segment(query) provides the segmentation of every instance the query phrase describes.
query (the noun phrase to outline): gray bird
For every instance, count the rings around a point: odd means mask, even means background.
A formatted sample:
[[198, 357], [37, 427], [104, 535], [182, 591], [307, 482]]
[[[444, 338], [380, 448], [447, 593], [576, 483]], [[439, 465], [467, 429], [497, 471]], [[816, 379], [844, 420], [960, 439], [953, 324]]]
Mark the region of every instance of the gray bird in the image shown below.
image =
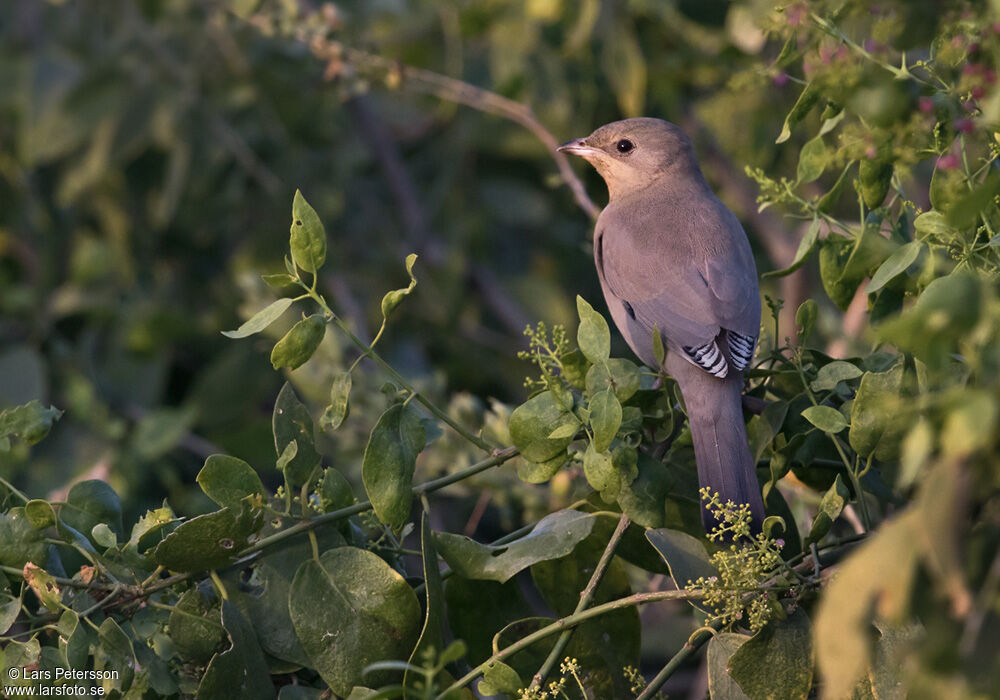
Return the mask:
[[[713, 193], [700, 170], [690, 139], [675, 125], [659, 119], [636, 118], [606, 124], [585, 138], [565, 143], [558, 150], [583, 157], [597, 169], [609, 188], [609, 201], [596, 222], [593, 253], [601, 286], [614, 322], [636, 355], [648, 366], [657, 367], [653, 338], [654, 328], [658, 328], [668, 351], [664, 369], [676, 380], [684, 397], [694, 445], [700, 485], [719, 493], [723, 502], [749, 503], [758, 528], [765, 514], [747, 437], [741, 407], [742, 375], [753, 357], [759, 332], [761, 311], [757, 275], [750, 245], [738, 220]], [[705, 513], [706, 528], [713, 524]]]

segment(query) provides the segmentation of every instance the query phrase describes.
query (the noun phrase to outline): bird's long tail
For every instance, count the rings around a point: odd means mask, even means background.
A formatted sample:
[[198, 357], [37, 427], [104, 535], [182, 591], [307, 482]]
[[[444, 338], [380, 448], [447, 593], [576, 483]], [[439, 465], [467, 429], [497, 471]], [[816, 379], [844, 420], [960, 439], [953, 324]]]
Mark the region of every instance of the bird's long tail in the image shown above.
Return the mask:
[[[730, 500], [737, 504], [750, 504], [755, 530], [759, 530], [765, 515], [764, 506], [743, 419], [741, 396], [743, 384], [742, 374], [731, 367], [727, 378], [720, 379], [691, 364], [678, 354], [673, 352], [668, 354], [666, 365], [667, 372], [676, 379], [683, 394], [692, 434], [700, 486], [718, 493], [723, 503]], [[715, 522], [706, 510], [702, 510], [703, 521], [707, 530], [714, 526]]]

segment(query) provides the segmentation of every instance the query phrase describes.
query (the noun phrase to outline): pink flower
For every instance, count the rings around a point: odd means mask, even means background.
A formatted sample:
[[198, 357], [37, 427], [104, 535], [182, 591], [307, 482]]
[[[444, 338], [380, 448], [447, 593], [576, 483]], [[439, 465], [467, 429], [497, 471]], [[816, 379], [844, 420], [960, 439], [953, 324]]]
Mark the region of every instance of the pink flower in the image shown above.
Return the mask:
[[801, 5], [796, 5], [786, 8], [786, 14], [787, 22], [789, 26], [797, 27], [804, 23], [806, 16], [806, 9]]
[[874, 144], [870, 144], [866, 149], [865, 154], [867, 158], [872, 159], [876, 158], [878, 154], [877, 148]]
[[974, 128], [974, 124], [972, 120], [966, 118], [962, 118], [955, 121], [954, 125], [957, 131], [968, 134], [973, 132]]
[[944, 170], [952, 170], [960, 167], [960, 162], [958, 156], [952, 152], [939, 158], [937, 164], [937, 168]]
[[782, 71], [777, 74], [773, 77], [773, 84], [779, 87], [786, 85], [789, 81], [789, 76], [786, 72]]
[[934, 101], [932, 97], [927, 96], [923, 96], [919, 98], [918, 103], [919, 109], [922, 113], [927, 114], [934, 112]]

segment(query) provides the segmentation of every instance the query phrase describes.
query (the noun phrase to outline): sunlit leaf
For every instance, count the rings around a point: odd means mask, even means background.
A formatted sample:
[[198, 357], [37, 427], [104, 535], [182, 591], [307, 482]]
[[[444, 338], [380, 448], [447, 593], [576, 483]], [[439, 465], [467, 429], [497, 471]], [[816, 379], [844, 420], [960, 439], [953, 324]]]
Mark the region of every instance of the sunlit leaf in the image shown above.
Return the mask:
[[435, 541], [438, 551], [452, 569], [465, 578], [494, 580], [502, 583], [508, 580], [520, 571], [540, 561], [565, 556], [590, 533], [594, 525], [593, 517], [580, 511], [564, 510], [550, 514], [537, 523], [530, 533], [507, 544], [495, 546], [481, 544], [468, 537], [449, 533], [435, 533]]
[[273, 302], [263, 309], [255, 314], [234, 331], [223, 331], [222, 335], [235, 339], [244, 338], [262, 331], [279, 318], [293, 303], [293, 298], [282, 298]]
[[[420, 605], [413, 590], [400, 575], [374, 553], [352, 547], [340, 547], [323, 553], [319, 560], [308, 559], [299, 568], [292, 583], [289, 604], [293, 624], [302, 645], [320, 676], [338, 695], [345, 696], [363, 680], [362, 670], [374, 662], [407, 658], [417, 640], [420, 624]], [[376, 686], [388, 681], [392, 677], [384, 672], [369, 675], [366, 681]]]
[[410, 279], [409, 285], [404, 288], [393, 290], [385, 294], [381, 303], [381, 309], [383, 317], [387, 318], [403, 299], [411, 293], [417, 284], [417, 281], [413, 273], [413, 267], [418, 257], [415, 253], [407, 256], [405, 263], [407, 273]]
[[313, 314], [297, 322], [288, 332], [273, 348], [270, 357], [271, 364], [276, 369], [284, 368], [295, 369], [301, 366], [311, 358], [322, 341], [326, 331], [326, 321], [322, 314]]
[[610, 331], [607, 323], [603, 316], [594, 310], [592, 306], [580, 296], [576, 296], [577, 308], [580, 321], [577, 333], [577, 339], [580, 349], [590, 362], [595, 364], [602, 363], [608, 360], [610, 352]]
[[318, 215], [298, 189], [293, 200], [292, 223], [290, 229], [290, 246], [292, 259], [297, 266], [308, 272], [315, 273], [323, 264], [326, 258], [327, 246], [325, 229]]
[[418, 413], [410, 405], [395, 404], [383, 413], [371, 433], [362, 462], [362, 475], [366, 491], [376, 514], [382, 522], [395, 527], [403, 525], [409, 517], [413, 495], [411, 489], [417, 455], [423, 450], [426, 439], [425, 429]]

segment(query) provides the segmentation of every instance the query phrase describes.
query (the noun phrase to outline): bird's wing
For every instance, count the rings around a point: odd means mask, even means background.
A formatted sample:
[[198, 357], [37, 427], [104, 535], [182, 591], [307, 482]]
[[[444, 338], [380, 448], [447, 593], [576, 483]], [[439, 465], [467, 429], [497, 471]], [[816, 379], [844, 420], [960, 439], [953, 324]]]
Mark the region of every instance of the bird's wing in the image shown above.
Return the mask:
[[626, 312], [650, 337], [655, 324], [672, 345], [685, 351], [691, 361], [716, 376], [724, 376], [727, 370], [724, 356], [714, 341], [722, 329], [749, 341], [739, 342], [739, 351], [730, 348], [734, 364], [741, 370], [748, 364], [759, 327], [760, 306], [754, 264], [745, 235], [735, 218], [719, 203], [720, 211], [712, 206], [697, 210], [655, 207], [640, 219], [629, 214], [603, 217], [595, 238], [595, 253], [599, 270], [608, 292], [624, 306]]

